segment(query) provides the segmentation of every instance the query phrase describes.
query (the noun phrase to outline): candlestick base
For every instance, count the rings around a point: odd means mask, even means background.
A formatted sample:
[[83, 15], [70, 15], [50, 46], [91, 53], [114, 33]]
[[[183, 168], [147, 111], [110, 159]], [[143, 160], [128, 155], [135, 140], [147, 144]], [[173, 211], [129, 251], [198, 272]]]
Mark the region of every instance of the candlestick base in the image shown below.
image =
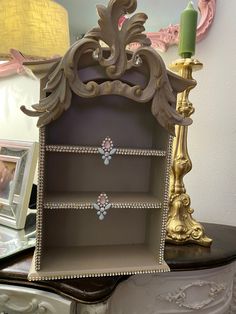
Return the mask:
[[191, 243], [198, 244], [202, 246], [208, 247], [212, 244], [212, 239], [208, 238], [205, 234], [205, 230], [204, 230], [203, 226], [194, 219], [193, 220], [192, 214], [194, 211], [190, 206], [191, 203], [189, 195], [182, 193], [184, 194], [177, 194], [172, 196], [170, 200], [170, 209], [168, 217], [167, 226], [166, 241], [173, 244], [180, 245]]
[[[190, 207], [191, 203], [190, 197], [186, 193], [186, 189], [183, 180], [184, 176], [192, 170], [192, 163], [188, 153], [187, 144], [187, 138], [188, 126], [176, 126], [176, 137], [174, 138], [173, 149], [173, 160], [171, 169], [170, 184], [169, 211], [166, 229], [166, 241], [170, 243], [179, 245], [184, 244], [193, 243], [208, 247], [212, 244], [212, 240], [206, 236], [203, 226], [192, 217], [194, 210]], [[192, 79], [192, 72], [202, 68], [202, 64], [196, 59], [188, 58], [186, 59], [180, 59], [174, 62], [170, 67], [173, 70], [186, 79]], [[189, 117], [195, 112], [192, 103], [188, 100], [189, 92], [194, 87], [191, 87], [178, 95], [177, 102], [177, 111], [185, 117]]]

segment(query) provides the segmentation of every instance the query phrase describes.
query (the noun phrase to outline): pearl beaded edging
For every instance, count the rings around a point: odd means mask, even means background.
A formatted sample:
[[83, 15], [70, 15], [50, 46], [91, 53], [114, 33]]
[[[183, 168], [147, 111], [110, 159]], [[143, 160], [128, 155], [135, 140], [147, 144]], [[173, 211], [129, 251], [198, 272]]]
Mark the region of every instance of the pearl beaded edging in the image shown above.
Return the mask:
[[[86, 153], [99, 154], [98, 147], [73, 146], [53, 145], [45, 145], [45, 126], [40, 129], [40, 144], [38, 180], [38, 196], [37, 203], [38, 201], [37, 214], [37, 231], [35, 255], [35, 267], [36, 271], [40, 271], [41, 265], [42, 237], [42, 230], [43, 208], [47, 208], [56, 209], [55, 205], [65, 206], [65, 203], [47, 203], [43, 206], [43, 198], [44, 200], [43, 192], [44, 180], [43, 182], [44, 174], [45, 151], [52, 152], [79, 153], [86, 154]], [[169, 139], [168, 152], [160, 150], [132, 149], [120, 148], [116, 149], [116, 155], [155, 156], [167, 157], [166, 174], [163, 208], [161, 232], [161, 237], [158, 262], [160, 266], [163, 262], [166, 230], [166, 226], [168, 211], [169, 193], [168, 195], [169, 187], [169, 172], [171, 164], [171, 155], [173, 138], [170, 135]], [[109, 273], [103, 273], [78, 275], [44, 276], [33, 277], [28, 276], [30, 281], [45, 280], [68, 279], [91, 277], [121, 275], [143, 274], [150, 273], [167, 272], [168, 269], [149, 270], [138, 271]], [[112, 203], [113, 208], [161, 208], [161, 203]], [[93, 208], [92, 204], [66, 203], [66, 208], [85, 209]], [[56, 208], [62, 208], [61, 206]]]
[[[100, 147], [79, 146], [75, 146], [57, 145], [46, 145], [45, 149], [49, 152], [69, 153], [86, 154], [100, 154], [99, 149]], [[165, 157], [166, 155], [166, 151], [162, 150], [156, 150], [142, 149], [122, 148], [117, 148], [115, 154], [116, 155], [123, 155], [142, 156]]]
[[100, 277], [119, 276], [128, 275], [145, 274], [149, 274], [162, 273], [169, 272], [169, 268], [167, 265], [166, 268], [162, 269], [153, 270], [133, 271], [116, 272], [100, 273], [92, 273], [84, 274], [78, 275], [80, 274], [67, 275], [47, 276], [32, 276], [34, 275], [28, 276], [28, 280], [31, 281], [53, 280], [75, 279], [82, 278]]

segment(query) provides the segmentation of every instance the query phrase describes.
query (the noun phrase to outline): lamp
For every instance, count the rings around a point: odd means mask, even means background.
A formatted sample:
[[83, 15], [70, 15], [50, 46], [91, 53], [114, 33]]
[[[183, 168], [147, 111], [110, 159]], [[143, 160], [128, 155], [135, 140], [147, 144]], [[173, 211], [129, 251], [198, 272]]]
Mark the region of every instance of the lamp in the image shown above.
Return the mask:
[[9, 51], [12, 48], [16, 49], [29, 59], [47, 59], [57, 55], [58, 56], [63, 56], [69, 46], [69, 38], [68, 15], [66, 10], [59, 4], [51, 0], [0, 0], [0, 42], [0, 59], [9, 59], [10, 55]]
[[[33, 77], [37, 76], [38, 79], [42, 78], [55, 61], [57, 61], [59, 56], [63, 56], [69, 47], [69, 37], [68, 16], [67, 12], [62, 6], [51, 0], [0, 0], [0, 60], [11, 60], [0, 64], [0, 78], [11, 75], [24, 73]], [[9, 84], [8, 80], [1, 80], [1, 90], [3, 88], [3, 93], [1, 96], [1, 110], [8, 109], [0, 113], [1, 135], [6, 131], [6, 138], [10, 137], [15, 138], [20, 136], [24, 139], [28, 137], [33, 137], [34, 141], [38, 139], [38, 133], [33, 125], [29, 125], [27, 120], [27, 129], [22, 123], [24, 122], [17, 110], [11, 110], [10, 108], [14, 109], [21, 101], [26, 102], [28, 98], [38, 98], [38, 88], [39, 84], [34, 84], [31, 82], [24, 85], [23, 84], [9, 95], [4, 93], [4, 84]], [[19, 128], [9, 128], [18, 124]], [[5, 91], [11, 86], [6, 85]], [[14, 130], [18, 132], [14, 134]], [[12, 87], [15, 84], [11, 83]], [[8, 130], [13, 130], [13, 133]]]

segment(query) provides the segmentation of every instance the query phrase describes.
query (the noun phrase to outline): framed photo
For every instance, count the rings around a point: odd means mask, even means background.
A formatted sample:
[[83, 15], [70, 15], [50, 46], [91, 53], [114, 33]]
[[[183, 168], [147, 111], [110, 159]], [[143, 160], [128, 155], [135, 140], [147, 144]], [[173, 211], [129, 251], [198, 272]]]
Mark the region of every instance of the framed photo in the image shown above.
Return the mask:
[[17, 229], [24, 229], [28, 208], [35, 172], [38, 153], [38, 144], [34, 142], [11, 141], [7, 140], [0, 140], [0, 224], [8, 226]]
[[0, 155], [0, 204], [12, 205], [14, 193], [14, 188], [16, 184], [17, 178], [19, 171], [20, 158], [11, 156]]

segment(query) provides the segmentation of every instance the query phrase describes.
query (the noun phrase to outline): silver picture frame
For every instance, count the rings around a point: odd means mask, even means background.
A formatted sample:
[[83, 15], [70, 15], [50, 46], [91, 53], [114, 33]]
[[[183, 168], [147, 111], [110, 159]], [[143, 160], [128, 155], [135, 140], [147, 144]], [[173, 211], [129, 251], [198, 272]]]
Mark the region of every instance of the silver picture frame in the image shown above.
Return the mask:
[[15, 187], [19, 173], [21, 157], [17, 157], [4, 155], [0, 155], [0, 204], [9, 205], [11, 205], [13, 201]]
[[37, 162], [38, 152], [38, 143], [34, 142], [3, 140], [0, 139], [0, 224], [16, 229], [23, 229], [25, 225], [33, 182]]

